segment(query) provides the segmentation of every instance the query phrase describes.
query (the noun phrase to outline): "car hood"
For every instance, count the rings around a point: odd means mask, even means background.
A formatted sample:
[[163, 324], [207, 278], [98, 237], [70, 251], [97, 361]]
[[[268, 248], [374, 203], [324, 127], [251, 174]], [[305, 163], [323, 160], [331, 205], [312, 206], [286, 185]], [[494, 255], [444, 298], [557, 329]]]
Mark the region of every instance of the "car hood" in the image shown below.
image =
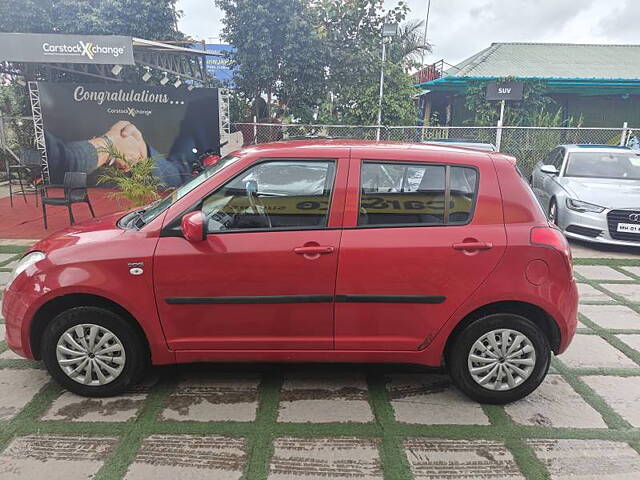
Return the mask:
[[47, 237], [34, 245], [30, 250], [47, 252], [57, 249], [74, 245], [108, 241], [116, 238], [126, 232], [115, 224], [126, 212], [117, 213], [82, 222], [59, 231]]
[[602, 206], [608, 208], [631, 208], [640, 209], [640, 180], [625, 180], [590, 178], [577, 178], [565, 177], [559, 179], [560, 184], [565, 188], [571, 197], [580, 200]]

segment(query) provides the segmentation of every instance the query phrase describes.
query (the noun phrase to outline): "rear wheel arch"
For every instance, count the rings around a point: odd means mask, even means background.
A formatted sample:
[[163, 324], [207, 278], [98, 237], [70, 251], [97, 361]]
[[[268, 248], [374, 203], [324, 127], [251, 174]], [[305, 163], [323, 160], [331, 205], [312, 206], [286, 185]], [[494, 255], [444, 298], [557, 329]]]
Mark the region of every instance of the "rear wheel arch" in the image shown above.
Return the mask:
[[531, 321], [540, 328], [547, 338], [552, 351], [557, 354], [559, 350], [561, 338], [560, 330], [556, 322], [551, 315], [541, 308], [533, 304], [519, 301], [501, 301], [485, 305], [469, 313], [457, 324], [448, 337], [445, 347], [443, 360], [446, 363], [451, 352], [451, 348], [454, 344], [457, 337], [467, 326], [478, 320], [491, 314], [502, 313], [514, 314], [519, 315]]
[[148, 339], [140, 324], [130, 312], [115, 302], [104, 297], [98, 295], [82, 293], [76, 294], [69, 294], [54, 298], [41, 306], [35, 314], [31, 323], [29, 339], [32, 353], [36, 360], [41, 360], [41, 339], [48, 323], [55, 318], [58, 314], [75, 307], [96, 307], [105, 309], [120, 316], [132, 325], [146, 349], [146, 354], [150, 359], [150, 348]]

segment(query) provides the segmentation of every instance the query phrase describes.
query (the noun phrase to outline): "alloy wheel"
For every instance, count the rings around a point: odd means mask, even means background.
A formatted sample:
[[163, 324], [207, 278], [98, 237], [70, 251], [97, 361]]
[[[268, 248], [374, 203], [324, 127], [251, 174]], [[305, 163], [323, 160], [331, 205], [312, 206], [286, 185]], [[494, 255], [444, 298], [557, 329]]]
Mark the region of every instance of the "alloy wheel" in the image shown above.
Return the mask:
[[473, 345], [468, 356], [468, 366], [469, 372], [474, 381], [485, 389], [499, 391], [511, 390], [522, 384], [531, 376], [536, 364], [536, 355], [534, 346], [530, 339], [520, 332], [510, 329], [496, 329], [481, 336]]
[[80, 384], [92, 386], [101, 386], [113, 382], [122, 372], [126, 362], [126, 356], [124, 346], [118, 337], [111, 331], [101, 326], [93, 324], [81, 324], [70, 328], [61, 335], [56, 346], [56, 355], [58, 364], [61, 370], [69, 377]]

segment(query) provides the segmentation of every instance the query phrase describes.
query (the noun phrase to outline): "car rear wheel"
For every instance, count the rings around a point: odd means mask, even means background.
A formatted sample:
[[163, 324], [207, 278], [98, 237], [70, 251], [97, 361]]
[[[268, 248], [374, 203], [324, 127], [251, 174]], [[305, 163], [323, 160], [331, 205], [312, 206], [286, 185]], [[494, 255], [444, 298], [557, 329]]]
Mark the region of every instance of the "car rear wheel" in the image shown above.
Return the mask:
[[456, 338], [449, 353], [449, 372], [456, 386], [471, 398], [482, 403], [501, 404], [511, 402], [525, 397], [540, 385], [547, 373], [550, 361], [550, 348], [548, 340], [545, 335], [537, 325], [522, 316], [511, 314], [492, 314], [471, 323]]
[[46, 328], [43, 336], [42, 353], [43, 360], [49, 372], [56, 381], [68, 390], [83, 396], [94, 397], [104, 397], [120, 394], [133, 384], [139, 378], [147, 363], [146, 349], [138, 334], [127, 321], [120, 316], [108, 310], [96, 307], [78, 307], [67, 310], [55, 317]]

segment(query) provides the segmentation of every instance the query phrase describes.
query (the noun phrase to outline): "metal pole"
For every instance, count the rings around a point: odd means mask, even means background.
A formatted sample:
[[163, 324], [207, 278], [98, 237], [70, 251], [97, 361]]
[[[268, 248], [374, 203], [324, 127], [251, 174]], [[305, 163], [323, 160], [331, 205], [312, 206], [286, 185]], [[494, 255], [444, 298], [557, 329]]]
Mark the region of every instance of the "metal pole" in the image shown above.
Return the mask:
[[497, 151], [500, 151], [501, 145], [502, 129], [504, 118], [505, 104], [505, 100], [501, 101], [500, 113], [500, 117], [498, 121], [496, 136], [496, 147]]
[[624, 122], [623, 124], [623, 128], [621, 134], [620, 146], [625, 146], [627, 142], [627, 138], [628, 122]]
[[382, 59], [380, 76], [379, 97], [378, 107], [377, 126], [377, 131], [376, 140], [380, 140], [381, 127], [382, 113], [382, 105], [384, 85], [384, 66], [386, 54], [385, 42], [383, 36], [382, 45]]
[[[426, 45], [427, 39], [427, 34], [429, 18], [430, 12], [431, 0], [428, 0], [426, 16], [425, 20], [425, 24], [423, 40], [423, 46]], [[424, 65], [425, 51], [423, 48], [422, 52], [421, 65], [425, 66]]]

